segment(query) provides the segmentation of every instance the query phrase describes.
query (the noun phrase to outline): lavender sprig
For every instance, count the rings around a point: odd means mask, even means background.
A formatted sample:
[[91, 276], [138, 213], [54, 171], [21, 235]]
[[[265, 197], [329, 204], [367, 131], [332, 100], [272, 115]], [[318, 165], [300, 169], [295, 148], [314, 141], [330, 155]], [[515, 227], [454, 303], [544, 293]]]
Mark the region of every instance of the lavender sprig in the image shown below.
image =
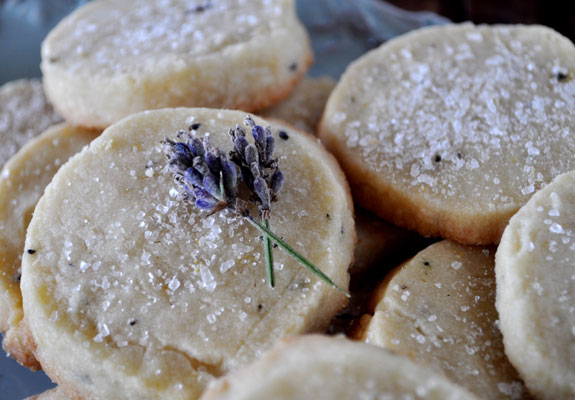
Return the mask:
[[[264, 128], [257, 125], [249, 115], [243, 124], [250, 129], [255, 143], [250, 144], [246, 138], [246, 131], [239, 124], [228, 132], [233, 144], [233, 149], [229, 154], [229, 160], [224, 152], [217, 148], [212, 147], [208, 135], [201, 140], [193, 136], [191, 130], [178, 132], [178, 137], [186, 142], [177, 142], [167, 138], [163, 141], [164, 151], [169, 160], [168, 168], [174, 175], [176, 182], [184, 186], [186, 193], [185, 200], [194, 199], [195, 205], [211, 214], [226, 209], [240, 217], [244, 218], [263, 234], [267, 275], [270, 286], [274, 288], [275, 282], [273, 263], [272, 242], [283, 249], [298, 262], [327, 283], [349, 297], [349, 293], [336, 285], [329, 277], [270, 230], [269, 223], [272, 202], [276, 201], [284, 182], [284, 177], [279, 168], [278, 159], [273, 157], [275, 140], [269, 127]], [[249, 210], [247, 203], [257, 203], [262, 223], [254, 219]], [[239, 181], [244, 183], [251, 195], [247, 202], [239, 197]]]

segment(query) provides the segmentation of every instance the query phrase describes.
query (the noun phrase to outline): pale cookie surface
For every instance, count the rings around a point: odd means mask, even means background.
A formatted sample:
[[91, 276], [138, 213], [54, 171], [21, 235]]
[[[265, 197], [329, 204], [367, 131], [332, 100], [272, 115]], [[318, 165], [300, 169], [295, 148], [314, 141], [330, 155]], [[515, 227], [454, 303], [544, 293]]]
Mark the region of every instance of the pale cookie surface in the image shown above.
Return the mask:
[[285, 97], [307, 69], [312, 57], [307, 33], [297, 19], [293, 0], [215, 0], [209, 1], [169, 0], [103, 0], [85, 5], [66, 18], [49, 34], [42, 47], [42, 67], [46, 92], [58, 111], [68, 120], [76, 125], [105, 127], [134, 112], [165, 107], [195, 106], [242, 109], [248, 111], [260, 109], [271, 105]]
[[335, 81], [329, 77], [314, 78], [304, 77], [298, 84], [288, 98], [276, 105], [260, 112], [260, 115], [265, 118], [271, 118], [283, 120], [303, 131], [315, 134], [325, 106], [330, 94], [335, 86]]
[[307, 399], [387, 399], [391, 400], [416, 399], [476, 399], [473, 395], [451, 382], [441, 375], [406, 358], [369, 345], [340, 338], [332, 338], [325, 336], [311, 335], [283, 340], [253, 364], [214, 383], [202, 398], [204, 400], [216, 400], [233, 399], [237, 400], [278, 399], [288, 400]]
[[66, 394], [64, 390], [59, 387], [53, 388], [55, 389], [48, 390], [37, 395], [29, 397], [24, 400], [77, 400], [77, 397], [71, 397]]
[[[199, 397], [208, 381], [250, 361], [279, 338], [295, 333], [325, 329], [336, 312], [346, 303], [343, 295], [317, 279], [279, 248], [275, 249], [276, 288], [270, 290], [266, 278], [263, 247], [259, 231], [226, 210], [210, 216], [182, 200], [180, 187], [165, 169], [166, 161], [159, 142], [166, 137], [175, 138], [177, 131], [194, 124], [198, 138], [210, 132], [211, 144], [227, 151], [232, 149], [227, 129], [243, 122], [246, 113], [203, 109], [174, 109], [139, 113], [112, 126], [79, 155], [60, 169], [38, 204], [28, 231], [26, 246], [36, 252], [24, 255], [22, 285], [25, 317], [38, 344], [37, 355], [48, 374], [59, 383], [74, 388], [85, 397], [133, 399], [152, 398], [189, 399]], [[355, 238], [352, 205], [346, 181], [332, 156], [312, 137], [274, 123], [272, 130], [285, 182], [277, 202], [273, 202], [270, 223], [272, 230], [313, 262], [342, 287], [346, 288]], [[279, 130], [289, 131], [289, 140], [278, 139]]]
[[532, 392], [542, 399], [575, 399], [575, 172], [570, 172], [560, 176], [533, 197], [511, 220], [505, 231], [496, 255], [497, 309], [500, 315], [500, 326], [503, 336], [506, 352]]
[[0, 175], [0, 326], [6, 334], [3, 341], [3, 348], [22, 364], [34, 369], [39, 367], [26, 340], [26, 332], [20, 332], [20, 324], [23, 318], [20, 285], [21, 263], [26, 231], [36, 204], [54, 175], [62, 164], [98, 136], [98, 132], [88, 131], [72, 127], [66, 124], [58, 124], [30, 141], [5, 164]]
[[531, 398], [513, 367], [505, 356], [502, 338], [497, 325], [498, 319], [495, 302], [494, 248], [464, 246], [447, 240], [432, 245], [419, 253], [411, 260], [396, 269], [376, 293], [378, 298], [374, 313], [364, 333], [364, 340], [372, 344], [384, 347], [413, 358], [443, 373], [453, 381], [463, 386], [481, 398], [490, 399], [526, 399]]
[[0, 87], [0, 168], [22, 147], [30, 140], [38, 135], [48, 128], [61, 120], [47, 101], [44, 95], [41, 80], [20, 80], [9, 82]]
[[320, 129], [320, 137], [342, 164], [359, 203], [398, 225], [417, 230], [424, 235], [438, 236], [470, 244], [497, 243], [509, 219], [535, 192], [561, 173], [574, 169], [575, 123], [572, 112], [575, 108], [575, 47], [570, 41], [548, 28], [537, 26], [478, 26], [463, 24], [422, 29], [390, 41], [358, 60], [349, 67], [328, 101]]

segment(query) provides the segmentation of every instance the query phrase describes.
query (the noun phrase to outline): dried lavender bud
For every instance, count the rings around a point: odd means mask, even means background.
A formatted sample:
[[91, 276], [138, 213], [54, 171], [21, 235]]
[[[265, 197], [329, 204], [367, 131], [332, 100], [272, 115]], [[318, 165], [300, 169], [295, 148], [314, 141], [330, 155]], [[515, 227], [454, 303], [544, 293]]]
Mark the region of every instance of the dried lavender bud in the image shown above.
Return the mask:
[[273, 174], [270, 181], [270, 187], [275, 197], [281, 190], [283, 186], [284, 178], [283, 173], [278, 169], [276, 169]]
[[206, 153], [205, 158], [206, 163], [212, 174], [217, 175], [218, 175], [222, 168], [222, 166], [220, 158], [218, 154], [214, 151], [209, 151], [211, 152]]
[[193, 194], [196, 199], [195, 204], [199, 207], [205, 210], [210, 211], [218, 205], [219, 201], [208, 193], [207, 191], [201, 188], [196, 188], [193, 190]]
[[250, 144], [246, 147], [245, 152], [245, 158], [244, 158], [247, 165], [251, 167], [252, 164], [259, 164], [259, 161], [258, 152], [255, 146], [251, 144]]
[[234, 163], [226, 160], [222, 166], [222, 176], [225, 192], [226, 201], [230, 201], [230, 199], [235, 198], [237, 194], [236, 193], [237, 183], [238, 185], [237, 178], [237, 172], [236, 167]]
[[252, 128], [252, 135], [254, 138], [257, 147], [260, 152], [265, 152], [266, 141], [265, 136], [265, 132], [264, 130], [261, 126], [257, 125]]
[[246, 125], [248, 127], [252, 128], [256, 125], [251, 115], [247, 115], [244, 121], [244, 125]]
[[238, 155], [242, 155], [245, 154], [245, 150], [246, 148], [249, 144], [245, 137], [241, 136], [237, 136], [234, 141], [234, 148]]
[[201, 174], [205, 176], [206, 175], [210, 172], [208, 167], [205, 161], [202, 157], [198, 156], [194, 158], [193, 163], [193, 167], [198, 170]]
[[254, 190], [256, 194], [259, 198], [261, 202], [260, 210], [265, 211], [270, 209], [270, 195], [268, 186], [265, 180], [261, 176], [254, 179]]
[[188, 182], [192, 185], [196, 186], [201, 187], [203, 183], [203, 177], [201, 173], [194, 168], [190, 167], [185, 171], [184, 176], [187, 182]]
[[273, 155], [273, 154], [275, 147], [275, 140], [273, 136], [272, 136], [270, 131], [270, 135], [265, 138], [266, 143], [264, 155], [264, 161], [265, 163], [269, 163]]
[[246, 135], [246, 131], [238, 124], [236, 124], [235, 131], [235, 136], [238, 137], [245, 137]]
[[188, 147], [195, 158], [196, 157], [204, 157], [205, 153], [205, 150], [203, 142], [200, 139], [196, 138], [191, 138], [191, 139], [188, 143]]
[[203, 186], [206, 191], [212, 196], [220, 201], [224, 201], [224, 197], [222, 191], [221, 193], [219, 173], [217, 178], [209, 172], [208, 174], [204, 176], [203, 181]]

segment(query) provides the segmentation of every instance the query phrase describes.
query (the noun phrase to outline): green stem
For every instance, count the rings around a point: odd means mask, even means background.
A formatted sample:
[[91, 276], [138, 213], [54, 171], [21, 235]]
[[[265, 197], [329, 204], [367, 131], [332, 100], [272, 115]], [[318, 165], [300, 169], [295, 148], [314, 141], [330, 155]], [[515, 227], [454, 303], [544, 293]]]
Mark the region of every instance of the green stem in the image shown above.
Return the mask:
[[313, 264], [272, 232], [265, 226], [261, 224], [248, 214], [245, 217], [253, 226], [260, 230], [263, 234], [274, 242], [280, 247], [284, 249], [287, 253], [295, 259], [301, 264], [325, 282], [342, 293], [349, 298], [350, 294], [346, 291], [338, 286], [326, 275]]
[[[268, 281], [271, 288], [275, 288], [275, 281], [273, 265], [272, 243], [268, 236], [264, 235], [265, 258]], [[269, 230], [269, 220], [264, 218], [264, 224], [265, 228]]]

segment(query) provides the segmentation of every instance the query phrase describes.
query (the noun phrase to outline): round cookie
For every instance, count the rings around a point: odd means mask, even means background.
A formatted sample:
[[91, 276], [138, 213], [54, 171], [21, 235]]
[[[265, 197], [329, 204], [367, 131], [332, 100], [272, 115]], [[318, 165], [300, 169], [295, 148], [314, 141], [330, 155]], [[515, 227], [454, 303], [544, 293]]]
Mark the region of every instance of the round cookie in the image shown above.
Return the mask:
[[259, 113], [262, 117], [278, 119], [285, 121], [298, 129], [315, 134], [327, 100], [336, 83], [332, 78], [325, 76], [317, 78], [304, 77], [293, 90], [289, 97], [276, 105], [264, 110]]
[[500, 315], [500, 326], [507, 355], [522, 376], [527, 386], [539, 399], [575, 399], [575, 233], [575, 171], [561, 175], [531, 198], [512, 219], [505, 230], [496, 254], [497, 309]]
[[409, 261], [397, 268], [386, 280], [376, 292], [375, 297], [376, 305], [374, 314], [363, 332], [363, 341], [390, 349], [431, 367], [480, 397], [488, 399], [527, 399], [531, 398], [513, 367], [505, 356], [502, 337], [498, 327], [498, 316], [495, 306], [494, 248], [465, 246], [449, 241], [442, 241], [426, 248]]
[[247, 111], [257, 110], [271, 105], [286, 97], [308, 68], [312, 58], [308, 37], [303, 27], [297, 19], [293, 0], [217, 0], [192, 2], [183, 0], [129, 0], [121, 1], [106, 0], [88, 3], [75, 11], [51, 31], [42, 46], [42, 68], [46, 93], [58, 111], [70, 122], [76, 125], [104, 128], [126, 116], [141, 111], [166, 107], [195, 106], [240, 109]]
[[19, 80], [6, 83], [0, 87], [0, 168], [22, 147], [30, 140], [38, 135], [51, 126], [61, 121], [61, 117], [57, 115], [45, 97], [40, 80]]
[[[211, 143], [227, 152], [232, 148], [227, 129], [245, 121], [245, 112], [203, 109], [168, 109], [139, 113], [113, 125], [81, 153], [60, 169], [38, 204], [28, 230], [26, 248], [35, 252], [24, 256], [21, 286], [26, 320], [38, 345], [37, 356], [46, 372], [61, 385], [74, 390], [82, 397], [134, 399], [149, 398], [191, 399], [200, 396], [207, 382], [251, 361], [279, 338], [300, 332], [322, 331], [346, 300], [343, 294], [317, 279], [279, 248], [274, 250], [276, 286], [273, 290], [267, 284], [263, 247], [259, 231], [226, 210], [210, 215], [182, 199], [182, 189], [168, 172], [160, 141], [191, 125], [197, 137], [210, 136]], [[341, 287], [347, 288], [355, 238], [352, 205], [347, 184], [335, 160], [314, 138], [277, 124], [271, 126], [285, 182], [277, 201], [272, 204], [270, 228], [320, 268]], [[280, 130], [288, 131], [289, 140], [278, 138]], [[268, 124], [256, 117], [256, 123]]]
[[575, 119], [571, 117], [575, 106], [575, 45], [559, 34], [542, 26], [475, 26], [468, 23], [425, 28], [390, 41], [356, 61], [347, 70], [330, 97], [320, 126], [320, 138], [339, 160], [350, 181], [354, 196], [361, 205], [400, 226], [416, 230], [425, 236], [439, 236], [468, 244], [497, 243], [510, 217], [538, 190], [560, 173], [575, 169], [575, 160], [572, 156], [575, 145]]
[[71, 397], [66, 394], [60, 387], [56, 387], [56, 388], [43, 392], [37, 395], [26, 398], [25, 400], [78, 400], [77, 398]]
[[37, 137], [32, 139], [5, 164], [0, 175], [0, 311], [0, 326], [5, 334], [2, 346], [10, 355], [23, 365], [33, 369], [40, 367], [33, 354], [33, 345], [27, 341], [26, 327], [22, 325], [23, 314], [20, 287], [21, 263], [27, 227], [37, 202], [61, 165], [97, 137], [99, 133], [72, 127], [66, 124], [58, 124]]
[[213, 383], [202, 398], [204, 400], [216, 400], [233, 399], [237, 400], [278, 399], [286, 400], [307, 399], [430, 399], [475, 399], [475, 397], [459, 386], [454, 384], [441, 375], [409, 359], [369, 345], [344, 339], [315, 335], [285, 339], [249, 366]]

